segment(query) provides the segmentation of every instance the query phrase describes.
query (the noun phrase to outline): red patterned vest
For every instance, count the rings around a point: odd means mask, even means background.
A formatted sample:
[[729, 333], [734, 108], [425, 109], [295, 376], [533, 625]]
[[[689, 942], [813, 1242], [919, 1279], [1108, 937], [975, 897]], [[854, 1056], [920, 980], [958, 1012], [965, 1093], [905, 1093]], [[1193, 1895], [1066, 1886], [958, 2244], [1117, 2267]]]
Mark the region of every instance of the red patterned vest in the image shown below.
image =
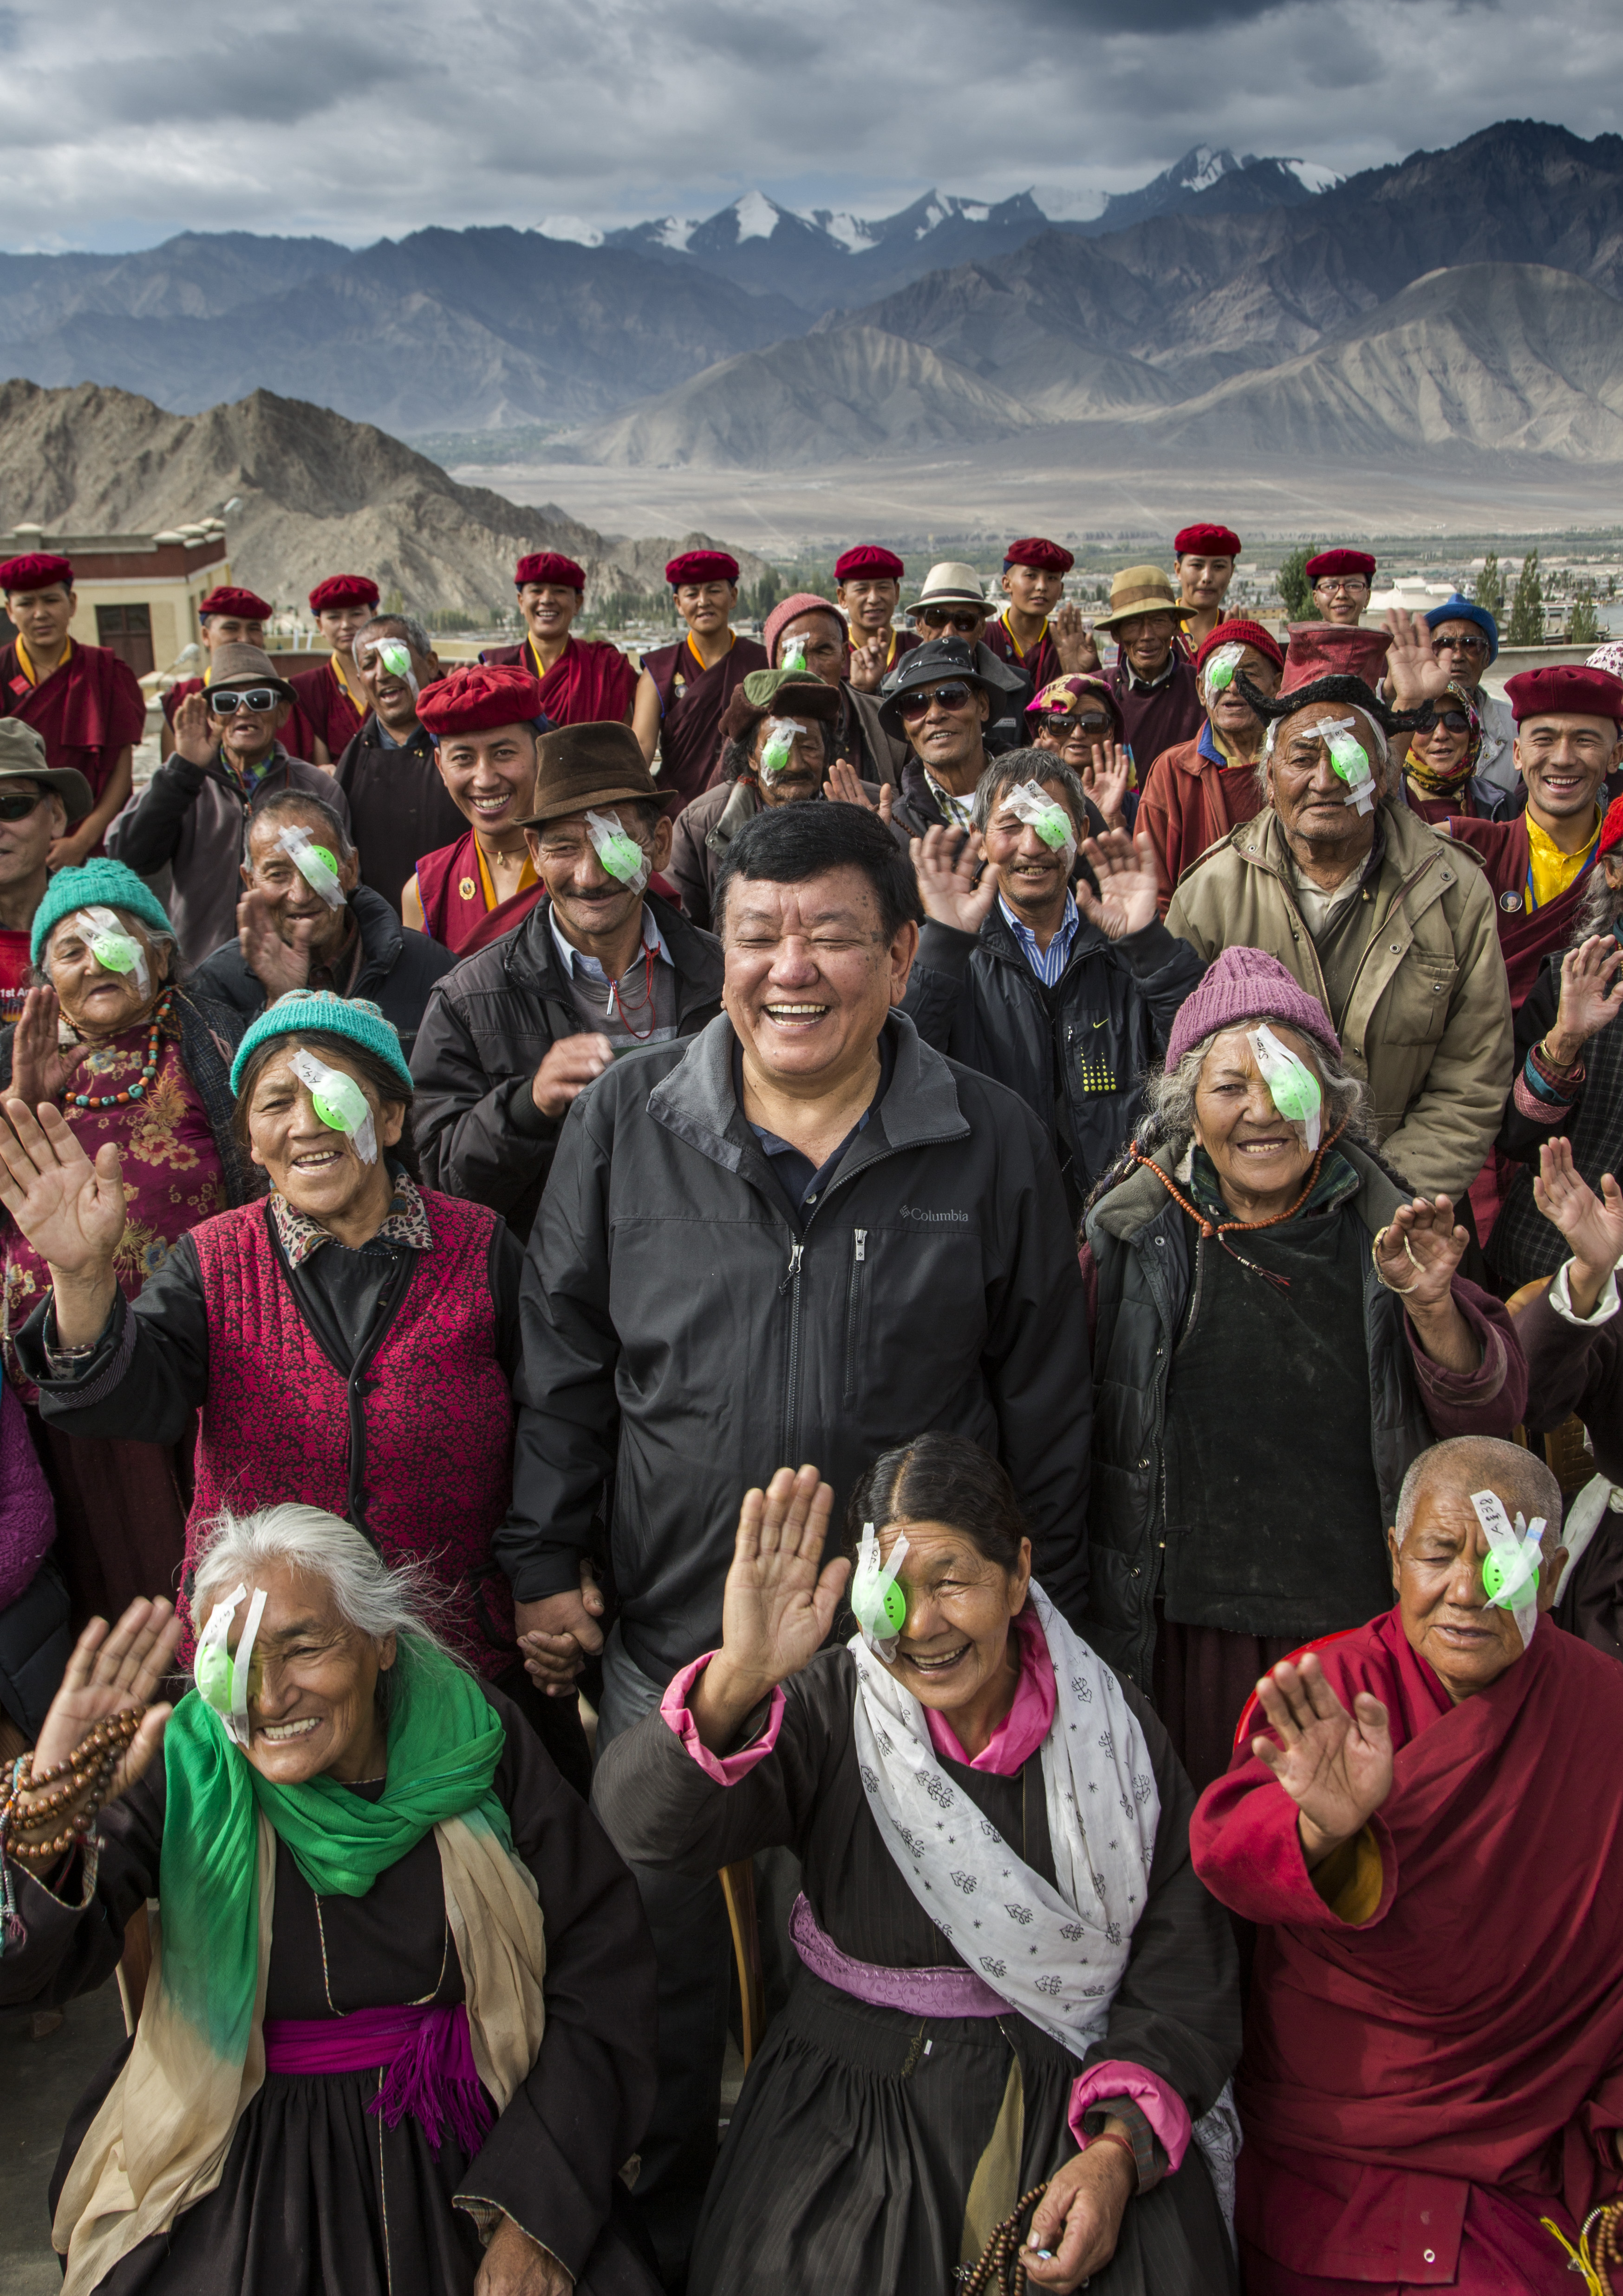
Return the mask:
[[[259, 1201], [204, 1221], [192, 1230], [208, 1313], [209, 1365], [196, 1451], [195, 1496], [188, 1521], [181, 1609], [186, 1611], [201, 1532], [224, 1507], [241, 1513], [282, 1502], [302, 1502], [345, 1515], [351, 1480], [352, 1411], [365, 1447], [356, 1513], [386, 1560], [425, 1560], [448, 1597], [447, 1637], [480, 1675], [493, 1679], [517, 1663], [511, 1586], [492, 1559], [491, 1540], [510, 1501], [514, 1414], [509, 1382], [496, 1352], [496, 1313], [487, 1273], [496, 1215], [481, 1206], [423, 1190], [432, 1248], [413, 1254], [413, 1275], [389, 1325], [352, 1390], [301, 1316], [271, 1234], [269, 1205]], [[192, 1644], [189, 1616], [178, 1661], [189, 1664]]]

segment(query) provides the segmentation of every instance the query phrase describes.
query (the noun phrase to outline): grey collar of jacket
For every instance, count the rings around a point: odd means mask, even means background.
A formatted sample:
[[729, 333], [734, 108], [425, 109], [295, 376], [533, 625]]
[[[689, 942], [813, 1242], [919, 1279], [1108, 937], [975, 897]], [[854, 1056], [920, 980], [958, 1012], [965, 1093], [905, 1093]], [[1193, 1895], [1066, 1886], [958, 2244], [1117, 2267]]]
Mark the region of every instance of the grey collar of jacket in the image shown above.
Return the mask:
[[[1152, 1172], [1142, 1167], [1136, 1168], [1088, 1214], [1085, 1227], [1090, 1241], [1097, 1229], [1121, 1242], [1131, 1242], [1163, 1212], [1173, 1208], [1173, 1200]], [[1351, 1199], [1352, 1207], [1372, 1236], [1389, 1223], [1398, 1207], [1410, 1200], [1365, 1150], [1355, 1142], [1342, 1141], [1337, 1146], [1361, 1180], [1358, 1193]], [[1163, 1144], [1148, 1160], [1168, 1177], [1174, 1168], [1170, 1147]]]
[[[733, 1022], [724, 1012], [696, 1035], [684, 1057], [651, 1091], [646, 1106], [653, 1119], [729, 1171], [739, 1172], [753, 1146], [732, 1081]], [[893, 1009], [887, 1020], [894, 1053], [891, 1083], [877, 1117], [853, 1144], [841, 1168], [842, 1177], [890, 1151], [930, 1145], [967, 1137], [971, 1128], [960, 1105], [950, 1062], [922, 1041], [910, 1018]]]
[[[724, 963], [719, 942], [657, 896], [647, 893], [645, 900], [665, 938], [676, 976], [679, 1018], [694, 1005], [720, 996]], [[573, 1010], [570, 986], [559, 957], [549, 919], [550, 904], [544, 894], [503, 945], [504, 972], [515, 985]]]

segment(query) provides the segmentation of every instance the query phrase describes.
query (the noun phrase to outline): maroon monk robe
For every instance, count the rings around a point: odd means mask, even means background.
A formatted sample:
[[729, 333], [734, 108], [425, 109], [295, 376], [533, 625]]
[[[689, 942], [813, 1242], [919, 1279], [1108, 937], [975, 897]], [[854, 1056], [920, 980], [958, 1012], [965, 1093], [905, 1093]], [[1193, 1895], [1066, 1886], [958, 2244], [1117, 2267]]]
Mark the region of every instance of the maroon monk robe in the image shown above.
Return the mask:
[[1004, 616], [1000, 614], [987, 625], [983, 641], [998, 659], [1021, 671], [1030, 679], [1034, 695], [1063, 674], [1049, 623], [1045, 621], [1042, 633], [1035, 645], [1022, 652]]
[[314, 668], [298, 673], [289, 681], [297, 697], [294, 717], [279, 735], [290, 753], [312, 758], [313, 750], [294, 745], [295, 732], [305, 741], [313, 735], [324, 742], [332, 762], [335, 764], [364, 723], [365, 711], [356, 707], [330, 656]]
[[65, 663], [37, 684], [31, 684], [14, 640], [0, 652], [0, 703], [5, 713], [32, 726], [43, 737], [49, 767], [78, 769], [87, 781], [98, 803], [124, 750], [143, 738], [146, 701], [132, 670], [111, 651], [71, 641]]
[[735, 635], [728, 652], [706, 669], [686, 636], [677, 644], [644, 654], [642, 663], [658, 689], [661, 711], [660, 787], [684, 805], [707, 786], [720, 750], [720, 721], [734, 691], [750, 672], [769, 667], [767, 656], [761, 645]]
[[1507, 971], [1513, 1008], [1519, 1009], [1537, 979], [1545, 955], [1566, 947], [1588, 885], [1587, 866], [1562, 894], [1538, 908], [1531, 906], [1529, 842], [1523, 813], [1508, 821], [1477, 820], [1455, 814], [1447, 820], [1448, 834], [1471, 846], [1480, 860], [1497, 902], [1497, 928]]
[[1111, 685], [1123, 714], [1125, 744], [1131, 750], [1142, 784], [1154, 761], [1165, 750], [1198, 737], [1205, 722], [1196, 673], [1190, 663], [1174, 654], [1170, 675], [1152, 689], [1141, 690], [1133, 684], [1124, 658], [1109, 673]]
[[627, 656], [610, 642], [578, 640], [568, 637], [562, 654], [548, 671], [544, 669], [531, 643], [481, 652], [480, 663], [526, 667], [541, 681], [543, 712], [553, 726], [609, 722], [629, 723], [638, 674]]
[[[1541, 1618], [1527, 1652], [1490, 1687], [1457, 1705], [1408, 1643], [1398, 1611], [1316, 1645], [1327, 1679], [1348, 1709], [1361, 1688], [1386, 1704], [1396, 1756], [1393, 1791], [1365, 1832], [1381, 1863], [1374, 1908], [1354, 1927], [1316, 1893], [1299, 1846], [1297, 1807], [1249, 1747], [1262, 1721], [1255, 1702], [1242, 1718], [1231, 1771], [1202, 1794], [1190, 1833], [1194, 1868], [1220, 1903], [1261, 1928], [1237, 2093], [1246, 2141], [1239, 2161], [1237, 2222], [1251, 2296], [1374, 2285], [1559, 2290], [1570, 2286], [1562, 2251], [1536, 2224], [1541, 2212], [1572, 2228], [1620, 2185], [1614, 2137], [1623, 2120], [1623, 1793], [1602, 1750], [1623, 1743], [1623, 1667]], [[1485, 2256], [1517, 2258], [1511, 2277], [1488, 2275]]]
[[538, 879], [488, 910], [486, 906], [474, 832], [471, 826], [457, 841], [420, 857], [415, 873], [425, 927], [429, 936], [460, 956], [471, 954], [521, 922], [544, 890]]

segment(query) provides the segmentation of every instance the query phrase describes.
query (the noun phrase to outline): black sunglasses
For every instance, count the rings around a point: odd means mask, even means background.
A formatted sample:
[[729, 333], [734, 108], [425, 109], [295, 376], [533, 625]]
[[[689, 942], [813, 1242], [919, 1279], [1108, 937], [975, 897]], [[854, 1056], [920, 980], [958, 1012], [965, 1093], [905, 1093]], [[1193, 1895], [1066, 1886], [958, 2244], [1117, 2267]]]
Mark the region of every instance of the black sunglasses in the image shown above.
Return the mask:
[[274, 688], [256, 687], [246, 689], [225, 689], [209, 692], [208, 705], [211, 714], [223, 717], [234, 715], [242, 707], [256, 712], [269, 712], [280, 705], [285, 697]]
[[41, 789], [31, 795], [21, 790], [0, 791], [0, 822], [16, 822], [25, 819], [36, 810], [47, 793]]
[[929, 608], [919, 611], [914, 617], [916, 621], [931, 629], [940, 629], [950, 626], [955, 633], [969, 634], [978, 629], [985, 619], [984, 611], [975, 609], [950, 610], [940, 608]]
[[1468, 636], [1439, 637], [1433, 641], [1433, 655], [1440, 655], [1447, 652], [1465, 652], [1471, 654], [1487, 654], [1488, 647], [1487, 639], [1479, 634]]
[[899, 714], [906, 720], [910, 722], [922, 718], [934, 702], [954, 712], [965, 709], [976, 690], [965, 682], [955, 679], [933, 688], [917, 688], [905, 694], [898, 701]]
[[1471, 721], [1463, 712], [1457, 710], [1448, 710], [1437, 713], [1433, 725], [1441, 726], [1453, 734], [1469, 734]]
[[1069, 712], [1055, 711], [1045, 714], [1044, 722], [1046, 729], [1053, 733], [1069, 735], [1078, 735], [1090, 742], [1097, 742], [1107, 738], [1111, 722], [1106, 716], [1079, 718]]

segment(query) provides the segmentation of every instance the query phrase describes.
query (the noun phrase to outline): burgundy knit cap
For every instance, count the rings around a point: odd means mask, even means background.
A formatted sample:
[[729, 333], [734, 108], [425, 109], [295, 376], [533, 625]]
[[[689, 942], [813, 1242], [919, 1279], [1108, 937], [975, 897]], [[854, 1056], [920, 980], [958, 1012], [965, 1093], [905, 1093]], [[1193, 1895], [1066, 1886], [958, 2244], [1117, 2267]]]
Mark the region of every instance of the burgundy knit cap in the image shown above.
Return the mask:
[[1341, 1057], [1339, 1039], [1322, 1004], [1269, 952], [1241, 945], [1226, 948], [1214, 960], [1199, 985], [1178, 1009], [1167, 1044], [1166, 1068], [1173, 1071], [1187, 1052], [1211, 1035], [1249, 1021], [1280, 1022], [1313, 1037], [1338, 1060]]
[[583, 594], [586, 581], [584, 570], [567, 555], [551, 551], [527, 554], [519, 560], [514, 570], [514, 586], [521, 588], [528, 584], [546, 585], [571, 587]]
[[836, 584], [864, 575], [899, 581], [905, 577], [905, 563], [900, 558], [882, 546], [870, 544], [852, 546], [840, 555], [833, 568]]
[[1304, 571], [1308, 579], [1315, 582], [1323, 578], [1340, 576], [1345, 578], [1361, 575], [1371, 580], [1376, 571], [1377, 559], [1366, 553], [1340, 546], [1321, 553], [1305, 562]]
[[516, 665], [471, 665], [457, 668], [422, 690], [419, 701], [419, 720], [436, 743], [455, 736], [516, 724], [533, 726], [543, 711], [540, 685], [529, 671]]
[[1065, 574], [1074, 567], [1074, 556], [1070, 551], [1046, 538], [1033, 537], [1017, 539], [1007, 545], [1004, 561], [1004, 571], [1014, 565], [1022, 565], [1034, 570]]
[[36, 553], [17, 557], [0, 564], [0, 590], [8, 594], [21, 594], [44, 590], [59, 585], [70, 589], [73, 585], [73, 570], [70, 560], [52, 554]]
[[1175, 555], [1187, 554], [1237, 557], [1242, 549], [1240, 538], [1229, 527], [1213, 524], [1195, 524], [1180, 530], [1174, 537]]
[[847, 617], [839, 606], [816, 594], [798, 593], [781, 600], [766, 619], [763, 629], [763, 642], [770, 665], [775, 666], [775, 648], [778, 636], [792, 621], [810, 613], [820, 612], [832, 618], [842, 637], [848, 635]]
[[1236, 619], [1218, 624], [1198, 648], [1194, 660], [1197, 670], [1203, 668], [1207, 659], [1221, 646], [1234, 644], [1247, 646], [1261, 654], [1283, 672], [1285, 658], [1275, 639], [1263, 626], [1249, 619]]
[[701, 585], [714, 580], [737, 584], [740, 570], [738, 562], [730, 554], [713, 550], [695, 550], [676, 556], [665, 567], [665, 580], [674, 590], [686, 585]]
[[213, 588], [200, 600], [197, 609], [200, 618], [216, 614], [252, 622], [263, 622], [271, 617], [275, 608], [257, 594], [245, 588], [223, 586]]
[[311, 611], [318, 614], [324, 611], [348, 604], [363, 604], [375, 609], [379, 603], [380, 594], [377, 584], [369, 578], [350, 574], [340, 574], [327, 578], [316, 585], [307, 595]]
[[1586, 665], [1561, 665], [1520, 672], [1505, 681], [1504, 691], [1518, 726], [1537, 716], [1570, 714], [1607, 719], [1623, 731], [1623, 682], [1605, 670]]

